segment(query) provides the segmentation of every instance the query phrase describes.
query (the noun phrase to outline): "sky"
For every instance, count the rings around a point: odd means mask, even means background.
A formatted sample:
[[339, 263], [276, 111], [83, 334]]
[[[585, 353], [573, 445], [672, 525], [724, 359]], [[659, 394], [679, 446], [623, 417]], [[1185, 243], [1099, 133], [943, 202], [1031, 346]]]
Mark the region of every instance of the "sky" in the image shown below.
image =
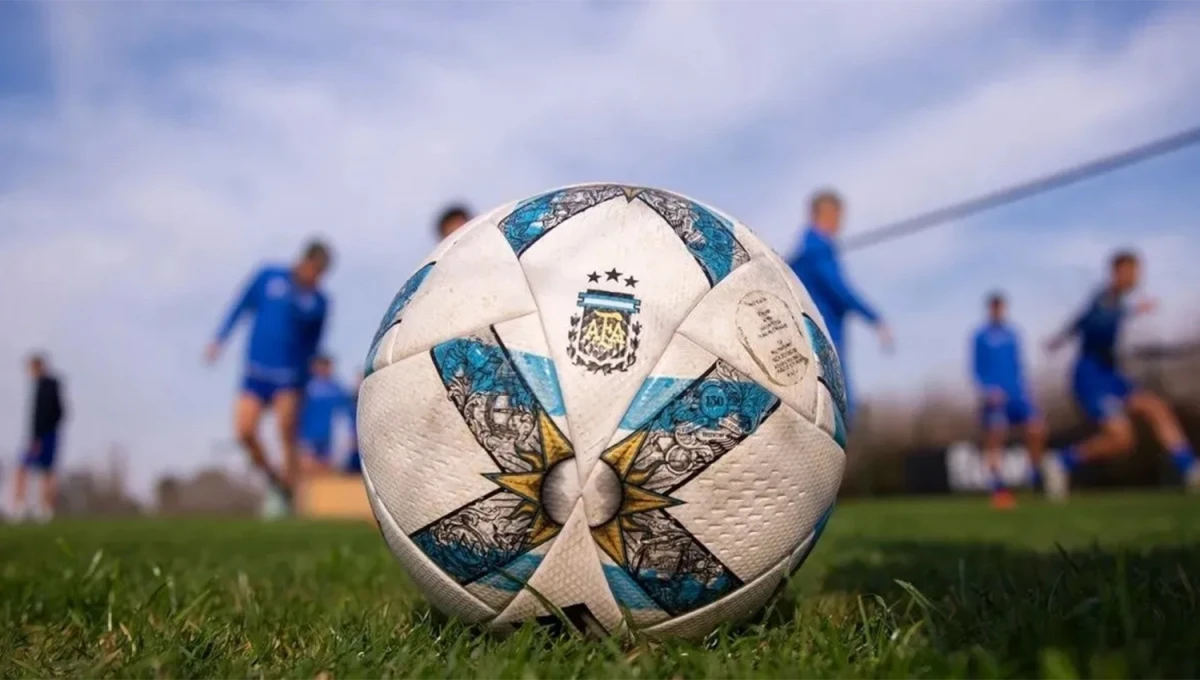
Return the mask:
[[[252, 268], [263, 261], [287, 262], [310, 235], [326, 236], [337, 248], [329, 347], [347, 375], [360, 363], [379, 316], [396, 290], [434, 244], [432, 218], [449, 201], [466, 201], [479, 211], [562, 184], [617, 180], [680, 191], [734, 214], [784, 255], [797, 244], [811, 190], [835, 186], [848, 200], [847, 233], [863, 230], [1200, 124], [1200, 3], [839, 2], [561, 2], [482, 3], [0, 3], [0, 266], [6, 289], [0, 300], [0, 457], [14, 456], [27, 437], [29, 386], [22, 363], [31, 349], [45, 349], [64, 378], [72, 413], [63, 451], [69, 468], [99, 461], [114, 444], [124, 451], [143, 492], [157, 475], [230, 460], [230, 401], [239, 373], [239, 347], [212, 369], [200, 357], [228, 303]], [[849, 255], [844, 264], [856, 285], [883, 313], [897, 337], [895, 354], [881, 353], [865, 325], [852, 326], [848, 362], [864, 397], [913, 398], [933, 384], [967, 389], [966, 338], [980, 320], [985, 292], [1005, 289], [1035, 369], [1058, 376], [1063, 360], [1047, 362], [1038, 347], [1101, 280], [1105, 257], [1118, 246], [1136, 246], [1147, 258], [1145, 291], [1160, 300], [1161, 311], [1132, 328], [1134, 338], [1175, 339], [1195, 330], [1200, 301], [1200, 147]]]

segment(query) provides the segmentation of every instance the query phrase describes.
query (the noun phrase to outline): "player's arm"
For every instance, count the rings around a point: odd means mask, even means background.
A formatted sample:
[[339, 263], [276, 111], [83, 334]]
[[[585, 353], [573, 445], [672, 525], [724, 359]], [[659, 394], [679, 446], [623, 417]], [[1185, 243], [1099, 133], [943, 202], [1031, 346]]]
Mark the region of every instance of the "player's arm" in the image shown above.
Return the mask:
[[219, 355], [221, 349], [226, 342], [239, 321], [246, 314], [255, 310], [259, 292], [266, 272], [260, 271], [245, 285], [238, 297], [230, 308], [219, 327], [215, 337], [208, 349], [207, 354], [208, 361], [214, 361]]
[[977, 333], [974, 338], [972, 356], [972, 371], [977, 390], [982, 397], [991, 403], [1002, 397], [1002, 393], [992, 381], [989, 359], [990, 355], [983, 333]]
[[309, 367], [318, 354], [321, 341], [328, 317], [328, 300], [322, 297], [312, 324], [306, 327], [305, 333], [300, 340], [304, 358], [304, 366]]
[[890, 330], [873, 307], [851, 288], [845, 279], [837, 262], [830, 254], [817, 258], [815, 268], [816, 282], [827, 299], [835, 299], [842, 308], [857, 313], [875, 328], [884, 348], [890, 350], [893, 342]]
[[1085, 310], [1078, 314], [1060, 331], [1051, 337], [1047, 343], [1047, 349], [1052, 352], [1056, 351], [1073, 338], [1079, 331], [1089, 310]]

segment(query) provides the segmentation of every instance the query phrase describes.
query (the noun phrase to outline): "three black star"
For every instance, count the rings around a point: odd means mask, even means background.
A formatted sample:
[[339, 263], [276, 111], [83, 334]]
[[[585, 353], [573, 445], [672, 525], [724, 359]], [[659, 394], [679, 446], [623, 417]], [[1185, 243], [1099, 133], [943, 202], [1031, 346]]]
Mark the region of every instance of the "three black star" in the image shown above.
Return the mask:
[[621, 273], [614, 268], [606, 272], [605, 273], [607, 281], [618, 281], [621, 275]]
[[593, 272], [588, 275], [588, 281], [591, 283], [595, 283], [599, 281], [599, 273]]

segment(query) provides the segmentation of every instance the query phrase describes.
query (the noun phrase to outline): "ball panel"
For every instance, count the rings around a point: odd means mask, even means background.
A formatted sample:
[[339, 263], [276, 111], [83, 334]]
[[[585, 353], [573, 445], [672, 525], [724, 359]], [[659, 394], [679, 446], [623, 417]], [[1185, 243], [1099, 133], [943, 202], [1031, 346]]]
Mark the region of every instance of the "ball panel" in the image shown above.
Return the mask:
[[569, 519], [528, 581], [527, 585], [495, 619], [496, 623], [513, 623], [552, 614], [542, 602], [543, 598], [564, 612], [580, 609], [599, 623], [608, 632], [618, 631], [622, 623], [621, 611], [608, 588], [586, 520], [586, 514], [581, 503], [577, 503]]
[[490, 223], [481, 223], [444, 252], [432, 267], [420, 288], [404, 308], [403, 321], [390, 332], [392, 336], [388, 349], [376, 363], [379, 367], [428, 350], [439, 343], [465, 334], [488, 325], [536, 313], [537, 309], [519, 264], [502, 237]]
[[804, 311], [777, 270], [764, 260], [755, 260], [740, 268], [705, 295], [679, 327], [678, 333], [726, 361], [777, 396], [795, 410], [812, 420], [816, 418], [817, 385], [815, 359], [804, 324]]
[[483, 474], [502, 471], [482, 448], [446, 393], [446, 389], [428, 353], [423, 353], [391, 365], [367, 377], [361, 385], [358, 412], [358, 431], [364, 467], [371, 474], [380, 499], [405, 534], [409, 534], [497, 489]]
[[544, 559], [557, 538], [540, 545], [493, 572], [465, 586], [468, 592], [498, 612], [508, 606], [525, 585]]
[[698, 372], [641, 424], [608, 447], [585, 485], [585, 503], [592, 480], [607, 468], [614, 470], [621, 481], [622, 503], [616, 516], [604, 523], [592, 522], [593, 537], [614, 566], [623, 569], [628, 579], [608, 578], [613, 587], [628, 591], [630, 601], [647, 600], [673, 617], [704, 606], [739, 589], [744, 581], [674, 515], [684, 501], [677, 495], [723, 456], [735, 450], [763, 424], [780, 405], [779, 399], [721, 360], [678, 335], [664, 354], [663, 366], [690, 366]]
[[789, 265], [773, 250], [766, 247], [761, 257], [774, 267], [788, 287], [795, 299], [799, 301], [800, 306], [805, 315], [815, 320], [820, 328], [828, 335], [827, 326], [810, 294], [794, 273]]
[[819, 516], [835, 499], [844, 465], [844, 455], [835, 442], [806, 418], [785, 406], [778, 409], [753, 433], [727, 454], [716, 460], [671, 496], [683, 502], [667, 510], [741, 580], [749, 582], [791, 554], [797, 544], [812, 532]]
[[786, 574], [786, 562], [781, 562], [731, 595], [699, 609], [649, 628], [644, 631], [648, 635], [658, 638], [674, 637], [692, 639], [702, 638], [722, 623], [736, 621], [750, 617], [762, 608], [778, 590]]
[[435, 608], [447, 615], [456, 617], [469, 623], [477, 623], [489, 620], [495, 616], [495, 611], [465, 591], [434, 564], [406, 537], [380, 499], [380, 495], [373, 485], [369, 471], [364, 468], [363, 475], [364, 481], [374, 514], [387, 544], [413, 582]]
[[648, 205], [621, 195], [574, 215], [540, 237], [520, 257], [537, 305], [560, 382], [580, 471], [586, 477], [620, 420], [622, 414], [671, 336], [672, 331], [689, 308], [709, 289], [706, 277], [672, 229]]
[[557, 367], [551, 356], [539, 314], [532, 314], [494, 325], [494, 329], [516, 368], [532, 391], [542, 410], [551, 418], [569, 440], [573, 440], [569, 424]]

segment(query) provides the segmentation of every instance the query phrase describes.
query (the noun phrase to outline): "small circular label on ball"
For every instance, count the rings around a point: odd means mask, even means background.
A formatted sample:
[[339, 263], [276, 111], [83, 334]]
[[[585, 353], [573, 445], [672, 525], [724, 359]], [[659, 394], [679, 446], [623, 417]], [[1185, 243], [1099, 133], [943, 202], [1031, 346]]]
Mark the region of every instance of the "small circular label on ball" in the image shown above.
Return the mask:
[[790, 386], [799, 382], [804, 375], [809, 362], [804, 335], [785, 301], [774, 295], [763, 291], [753, 291], [744, 295], [739, 302], [735, 317], [739, 340], [755, 362], [773, 383], [783, 386]]

